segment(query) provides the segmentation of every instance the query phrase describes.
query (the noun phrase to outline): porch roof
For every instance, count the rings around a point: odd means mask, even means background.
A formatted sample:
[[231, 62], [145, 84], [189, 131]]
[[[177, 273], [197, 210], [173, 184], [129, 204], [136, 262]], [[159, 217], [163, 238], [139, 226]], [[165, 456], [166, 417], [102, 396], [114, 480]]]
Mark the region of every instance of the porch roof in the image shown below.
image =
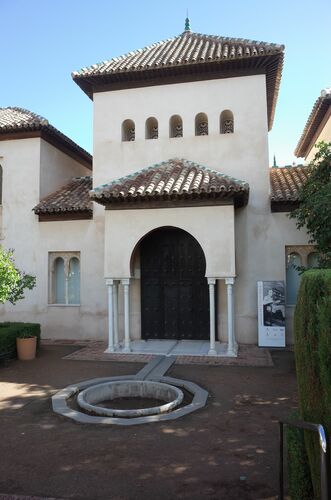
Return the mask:
[[159, 205], [165, 202], [169, 206], [174, 201], [177, 206], [183, 204], [191, 206], [197, 204], [216, 204], [233, 203], [237, 207], [246, 205], [248, 200], [249, 187], [247, 183], [185, 159], [172, 159], [154, 165], [90, 190], [90, 197], [95, 201], [111, 209], [147, 207], [146, 206], [154, 207], [154, 201]]
[[76, 177], [56, 191], [44, 197], [33, 209], [36, 215], [38, 215], [40, 221], [44, 221], [70, 219], [87, 219], [92, 218], [92, 204], [88, 194], [92, 186], [92, 179], [89, 175], [85, 177]]

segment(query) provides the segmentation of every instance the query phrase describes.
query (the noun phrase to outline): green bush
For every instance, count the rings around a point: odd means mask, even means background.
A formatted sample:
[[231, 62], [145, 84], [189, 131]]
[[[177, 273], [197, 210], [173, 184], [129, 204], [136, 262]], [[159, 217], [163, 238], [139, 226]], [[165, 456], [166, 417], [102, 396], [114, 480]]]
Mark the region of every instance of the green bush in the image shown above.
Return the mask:
[[[304, 434], [302, 430], [291, 426], [285, 426], [285, 433], [287, 446], [288, 468], [289, 494], [292, 500], [313, 500], [314, 497], [309, 465], [308, 458], [306, 451], [304, 439]], [[293, 415], [293, 418], [299, 419], [298, 415]]]
[[[299, 291], [294, 318], [295, 352], [299, 396], [300, 414], [304, 421], [322, 424], [329, 434], [331, 429], [331, 269], [308, 270], [303, 274]], [[305, 441], [310, 467], [315, 497], [320, 499], [320, 454], [318, 436], [305, 430]]]
[[13, 357], [17, 356], [16, 355], [16, 339], [22, 331], [29, 332], [33, 336], [37, 336], [37, 348], [39, 348], [40, 342], [40, 324], [28, 323], [15, 323], [5, 322], [0, 324], [0, 354], [8, 354]]

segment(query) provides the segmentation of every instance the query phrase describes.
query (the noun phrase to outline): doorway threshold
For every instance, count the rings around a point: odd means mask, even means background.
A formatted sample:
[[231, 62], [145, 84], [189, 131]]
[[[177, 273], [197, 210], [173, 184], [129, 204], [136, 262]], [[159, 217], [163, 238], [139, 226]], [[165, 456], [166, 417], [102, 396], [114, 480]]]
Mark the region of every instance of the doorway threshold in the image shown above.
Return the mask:
[[[210, 348], [210, 342], [206, 340], [135, 340], [130, 342], [131, 354], [149, 354], [169, 356], [179, 356], [183, 355], [188, 356], [207, 356]], [[227, 343], [216, 342], [215, 345], [216, 354], [214, 357], [227, 357]], [[124, 347], [120, 346], [115, 352], [120, 353], [124, 353]]]

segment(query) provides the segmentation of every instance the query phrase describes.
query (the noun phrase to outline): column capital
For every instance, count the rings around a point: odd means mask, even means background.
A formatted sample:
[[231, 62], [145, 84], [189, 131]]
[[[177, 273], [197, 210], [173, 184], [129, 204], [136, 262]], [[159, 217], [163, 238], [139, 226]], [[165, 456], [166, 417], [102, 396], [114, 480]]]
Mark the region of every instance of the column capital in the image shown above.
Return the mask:
[[234, 283], [235, 278], [231, 277], [233, 278], [225, 278], [225, 284], [228, 285], [233, 285]]
[[130, 283], [130, 278], [124, 278], [126, 279], [121, 279], [121, 284], [124, 285], [129, 285]]
[[215, 285], [216, 283], [216, 278], [208, 278], [210, 277], [207, 278], [208, 284], [209, 285]]
[[105, 278], [105, 281], [107, 286], [111, 286], [115, 284], [115, 280], [111, 278]]

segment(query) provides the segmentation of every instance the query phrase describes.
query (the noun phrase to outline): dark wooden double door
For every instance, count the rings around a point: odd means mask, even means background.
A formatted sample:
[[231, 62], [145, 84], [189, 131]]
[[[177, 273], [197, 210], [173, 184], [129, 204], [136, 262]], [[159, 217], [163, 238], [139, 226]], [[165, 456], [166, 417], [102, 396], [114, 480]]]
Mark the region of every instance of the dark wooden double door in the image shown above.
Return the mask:
[[154, 231], [143, 240], [140, 247], [141, 263], [141, 301], [142, 339], [188, 339], [196, 340], [209, 339], [209, 300], [207, 279], [205, 277], [206, 262], [203, 252], [198, 242], [189, 234], [183, 230], [172, 228], [164, 228]]

